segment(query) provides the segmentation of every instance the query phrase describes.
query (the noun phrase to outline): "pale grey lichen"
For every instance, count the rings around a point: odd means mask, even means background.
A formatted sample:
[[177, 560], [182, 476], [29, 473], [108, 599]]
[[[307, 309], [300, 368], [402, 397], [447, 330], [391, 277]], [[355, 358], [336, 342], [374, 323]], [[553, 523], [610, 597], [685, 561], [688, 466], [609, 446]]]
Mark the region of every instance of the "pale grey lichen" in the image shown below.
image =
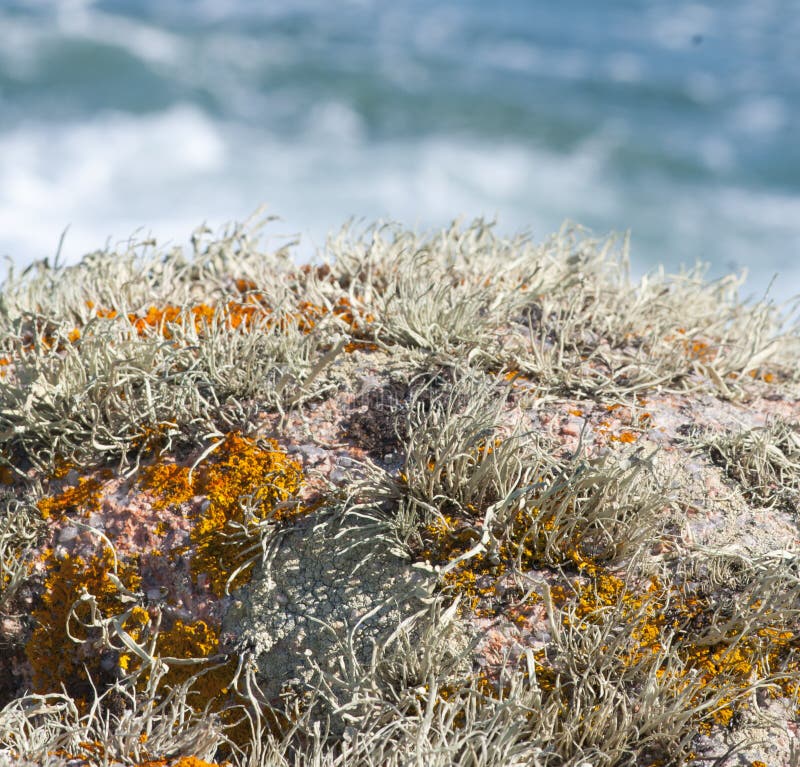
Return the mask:
[[435, 585], [433, 574], [414, 567], [393, 547], [389, 531], [374, 520], [356, 520], [349, 515], [329, 512], [314, 514], [280, 532], [270, 544], [268, 556], [247, 585], [238, 591], [224, 622], [224, 631], [234, 633], [240, 650], [256, 658], [260, 686], [266, 698], [275, 700], [286, 686], [314, 686], [321, 671], [333, 695], [347, 695], [347, 681], [341, 676], [343, 662], [368, 667], [375, 649], [379, 651], [399, 625], [416, 614], [425, 612]]

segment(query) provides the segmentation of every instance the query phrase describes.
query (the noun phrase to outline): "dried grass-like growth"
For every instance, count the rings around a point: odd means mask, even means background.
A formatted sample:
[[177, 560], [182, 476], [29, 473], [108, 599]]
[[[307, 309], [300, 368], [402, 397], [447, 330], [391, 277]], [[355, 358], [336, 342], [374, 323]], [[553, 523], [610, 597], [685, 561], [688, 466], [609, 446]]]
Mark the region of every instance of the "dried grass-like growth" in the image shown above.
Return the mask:
[[42, 527], [40, 515], [30, 499], [20, 497], [10, 489], [0, 490], [0, 615], [7, 609], [15, 594], [28, 577], [28, 555], [40, 536]]
[[163, 255], [145, 243], [122, 254], [102, 252], [89, 255], [78, 266], [52, 267], [45, 263], [35, 265], [19, 277], [9, 276], [0, 297], [0, 334], [7, 357], [0, 397], [0, 430], [4, 434], [3, 453], [14, 464], [31, 464], [40, 470], [51, 469], [58, 458], [84, 464], [118, 458], [124, 463], [156, 447], [169, 451], [175, 443], [191, 443], [249, 423], [257, 409], [284, 409], [325, 393], [324, 374], [345, 343], [332, 323], [318, 322], [317, 309], [307, 317], [294, 309], [298, 297], [292, 295], [287, 252], [265, 253], [257, 249], [249, 231], [238, 229], [222, 239], [203, 245], [202, 232], [194, 239], [195, 251], [189, 258], [178, 249]]
[[59, 767], [80, 760], [86, 763], [100, 765], [120, 765], [157, 764], [165, 753], [175, 758], [185, 755], [210, 760], [225, 739], [219, 722], [192, 707], [187, 701], [187, 687], [178, 687], [168, 695], [156, 701], [149, 693], [139, 693], [131, 686], [116, 686], [97, 698], [87, 711], [81, 711], [66, 694], [29, 695], [12, 702], [0, 711], [0, 765], [5, 757], [17, 765], [41, 765], [45, 767]]
[[531, 488], [523, 487], [505, 499], [495, 512], [498, 526], [508, 547], [515, 552], [516, 565], [519, 569], [532, 564], [555, 567], [568, 563], [579, 564], [586, 562], [609, 565], [631, 556], [644, 544], [657, 538], [659, 516], [668, 501], [652, 474], [649, 460], [636, 452], [623, 456], [606, 456], [592, 460], [577, 460], [563, 468], [549, 480]]
[[595, 240], [577, 227], [568, 227], [538, 246], [522, 238], [500, 239], [485, 222], [478, 221], [465, 229], [455, 226], [425, 239], [394, 227], [375, 228], [359, 239], [346, 230], [330, 241], [330, 281], [374, 318], [367, 335], [378, 343], [421, 347], [450, 362], [466, 362], [495, 370], [503, 368], [520, 371], [548, 391], [619, 398], [654, 386], [676, 389], [709, 389], [728, 397], [737, 396], [744, 375], [796, 380], [797, 326], [771, 302], [743, 303], [737, 298], [742, 279], [733, 276], [708, 284], [702, 266], [672, 277], [658, 270], [634, 284], [629, 277], [627, 241]]
[[416, 388], [409, 404], [405, 422], [398, 428], [407, 435], [405, 460], [402, 475], [409, 500], [430, 511], [475, 511], [499, 500], [532, 478], [535, 471], [546, 472], [547, 452], [532, 434], [520, 434], [518, 429], [502, 428], [502, 411], [509, 390], [504, 381], [496, 381], [483, 376], [455, 374], [452, 381], [435, 378]]
[[720, 436], [700, 444], [725, 471], [729, 477], [740, 484], [747, 498], [754, 503], [765, 507], [776, 506], [796, 511], [800, 506], [800, 427], [777, 418], [763, 427]]

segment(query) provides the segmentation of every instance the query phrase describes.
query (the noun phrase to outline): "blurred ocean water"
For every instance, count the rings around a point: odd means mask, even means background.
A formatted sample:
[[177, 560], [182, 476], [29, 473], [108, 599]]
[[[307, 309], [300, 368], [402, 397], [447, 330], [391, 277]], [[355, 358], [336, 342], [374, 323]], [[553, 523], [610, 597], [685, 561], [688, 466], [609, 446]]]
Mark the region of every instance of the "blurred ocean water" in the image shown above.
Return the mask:
[[56, 252], [62, 231], [69, 226], [61, 254], [68, 261], [102, 245], [150, 234], [165, 242], [183, 243], [195, 225], [243, 219], [261, 203], [284, 220], [272, 226], [274, 234], [302, 234], [301, 254], [311, 255], [344, 220], [393, 219], [422, 229], [444, 225], [457, 215], [496, 218], [499, 230], [544, 236], [571, 218], [601, 233], [631, 229], [633, 264], [639, 274], [662, 262], [671, 271], [700, 260], [711, 263], [711, 276], [746, 267], [751, 275], [744, 293], [760, 293], [777, 273], [772, 294], [781, 299], [800, 292], [800, 6], [797, 0], [733, 0], [706, 4], [681, 0], [575, 0], [564, 3], [506, 0], [493, 5], [476, 0], [366, 0], [332, 3], [321, 0], [204, 0], [6, 0], [0, 3], [0, 254], [21, 265]]

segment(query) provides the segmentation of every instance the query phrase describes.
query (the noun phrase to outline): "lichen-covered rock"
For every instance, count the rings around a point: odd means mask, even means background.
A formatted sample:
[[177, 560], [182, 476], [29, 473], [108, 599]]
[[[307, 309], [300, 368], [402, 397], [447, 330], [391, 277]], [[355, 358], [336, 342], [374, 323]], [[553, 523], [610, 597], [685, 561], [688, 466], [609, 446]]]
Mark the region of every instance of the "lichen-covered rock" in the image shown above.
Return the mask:
[[424, 239], [398, 229], [378, 229], [362, 240], [332, 241], [327, 265], [298, 267], [287, 250], [264, 254], [243, 229], [211, 243], [198, 234], [194, 253], [95, 254], [72, 268], [37, 268], [0, 289], [0, 484], [0, 606], [0, 755], [27, 764], [199, 767], [198, 758], [241, 767], [254, 764], [470, 764], [480, 767], [515, 764], [659, 767], [707, 762], [789, 764], [800, 722], [800, 334], [767, 303], [739, 303], [733, 279], [706, 284], [699, 273], [629, 282], [625, 257], [567, 230], [541, 245], [499, 238], [478, 222]]
[[[223, 632], [234, 636], [239, 651], [252, 654], [258, 665], [258, 678], [265, 696], [275, 701], [286, 686], [311, 684], [319, 670], [325, 675], [334, 693], [341, 691], [334, 678], [353, 660], [368, 668], [375, 648], [380, 648], [403, 621], [425, 610], [437, 581], [431, 573], [417, 567], [393, 549], [392, 542], [374, 523], [327, 512], [301, 518], [275, 538], [266, 562], [255, 571], [249, 583], [235, 593], [235, 600], [223, 622]], [[453, 646], [454, 655], [464, 648]]]

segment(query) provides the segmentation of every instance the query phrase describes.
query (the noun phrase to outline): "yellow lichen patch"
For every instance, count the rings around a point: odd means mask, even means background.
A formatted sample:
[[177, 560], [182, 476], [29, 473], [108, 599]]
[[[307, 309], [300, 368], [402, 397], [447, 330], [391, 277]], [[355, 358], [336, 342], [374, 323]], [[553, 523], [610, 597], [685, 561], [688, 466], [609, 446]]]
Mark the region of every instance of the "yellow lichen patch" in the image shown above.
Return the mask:
[[57, 518], [66, 513], [81, 511], [86, 513], [99, 510], [102, 484], [97, 477], [84, 477], [79, 479], [77, 485], [68, 487], [56, 495], [44, 497], [38, 501], [37, 506], [45, 519]]
[[81, 767], [93, 767], [102, 763], [108, 763], [106, 759], [106, 749], [104, 745], [98, 741], [82, 741], [78, 743], [80, 751], [75, 753], [62, 749], [47, 752], [49, 757], [58, 757], [61, 761], [58, 763], [68, 763], [74, 761], [81, 761]]
[[[283, 507], [299, 490], [302, 479], [301, 465], [278, 449], [277, 443], [269, 441], [264, 449], [253, 441], [234, 433], [228, 435], [219, 449], [220, 459], [198, 474], [197, 492], [208, 498], [207, 508], [200, 515], [191, 534], [191, 541], [194, 546], [192, 569], [195, 574], [206, 578], [211, 589], [219, 597], [225, 593], [230, 577], [243, 563], [241, 542], [231, 540], [231, 534], [269, 517], [279, 522], [302, 511], [297, 505]], [[253, 516], [251, 520], [246, 519], [242, 501], [246, 498]], [[230, 585], [235, 588], [247, 580], [245, 573], [241, 573]]]
[[[156, 655], [166, 660], [169, 670], [159, 684], [173, 687], [191, 680], [191, 701], [197, 702], [200, 709], [210, 704], [211, 710], [218, 711], [223, 709], [236, 666], [234, 660], [224, 658], [220, 653], [219, 628], [202, 619], [191, 622], [175, 619], [169, 628], [160, 630], [156, 640]], [[144, 611], [146, 620], [134, 628], [134, 640], [139, 641], [146, 638], [151, 625], [148, 614]], [[134, 671], [136, 663], [134, 657], [129, 654], [120, 654], [119, 661], [120, 667], [127, 672]], [[169, 659], [178, 659], [184, 661], [197, 661], [192, 663], [170, 663]], [[149, 675], [145, 674], [141, 681], [145, 684]]]
[[[80, 751], [73, 753], [60, 749], [48, 753], [52, 757], [60, 757], [64, 762], [79, 761], [86, 767], [92, 767], [102, 765], [108, 765], [122, 767], [123, 764], [133, 764], [137, 767], [230, 767], [230, 762], [209, 762], [194, 756], [149, 757], [145, 752], [143, 760], [141, 753], [138, 761], [133, 761], [132, 755], [113, 756], [106, 745], [99, 741], [83, 741], [78, 744]], [[143, 732], [138, 741], [142, 744], [147, 742], [148, 736]]]
[[[198, 583], [206, 583], [214, 595], [223, 596], [231, 574], [245, 564], [241, 536], [268, 517], [281, 522], [304, 510], [295, 503], [287, 503], [301, 487], [302, 475], [300, 464], [286, 455], [273, 440], [261, 443], [232, 432], [191, 475], [188, 468], [172, 463], [157, 463], [142, 470], [138, 483], [153, 495], [155, 509], [175, 508], [196, 496], [206, 496], [196, 515], [188, 549], [191, 570]], [[120, 628], [134, 641], [146, 646], [155, 628], [149, 611], [141, 604], [132, 606], [119, 588], [119, 582], [130, 595], [141, 583], [139, 559], [114, 569], [114, 554], [109, 550], [85, 560], [76, 556], [56, 557], [49, 551], [44, 559], [46, 570], [41, 608], [34, 615], [37, 625], [25, 650], [33, 668], [34, 686], [37, 692], [57, 691], [64, 683], [72, 696], [87, 702], [93, 694], [90, 680], [101, 688], [119, 675], [139, 671], [137, 654], [127, 650], [115, 651], [104, 643], [100, 629], [86, 627], [85, 622], [106, 623], [115, 616], [124, 616]], [[219, 626], [204, 620], [186, 621], [170, 616], [168, 605], [165, 620], [156, 640], [156, 655], [186, 660], [197, 659], [197, 663], [173, 664], [162, 683], [172, 686], [192, 679], [192, 695], [205, 706], [209, 701], [216, 710], [224, 707], [235, 668], [220, 653]], [[39, 502], [42, 513], [49, 516], [98, 508], [101, 485], [98, 479], [82, 478], [77, 485]], [[240, 586], [246, 579], [247, 567], [231, 585]], [[66, 636], [68, 618], [70, 631], [80, 641], [74, 642]], [[206, 665], [202, 659], [215, 659]]]
[[558, 521], [553, 513], [544, 513], [537, 507], [519, 509], [513, 518], [508, 532], [500, 547], [501, 556], [511, 561], [517, 561], [524, 569], [531, 569], [552, 564], [573, 564], [578, 565], [586, 561], [584, 552], [582, 552], [577, 530], [568, 530], [564, 514]]
[[226, 767], [227, 763], [208, 762], [193, 756], [184, 756], [177, 758], [162, 758], [149, 760], [137, 763], [134, 767]]
[[[533, 569], [555, 563], [586, 566], [592, 562], [582, 550], [579, 531], [572, 531], [573, 535], [557, 536], [560, 526], [552, 514], [544, 514], [536, 507], [519, 509], [512, 518], [495, 551], [490, 555], [486, 552], [476, 553], [447, 571], [442, 580], [443, 587], [447, 592], [460, 595], [465, 598], [465, 605], [474, 612], [482, 600], [494, 594], [496, 580], [513, 568]], [[481, 535], [468, 518], [443, 515], [422, 530], [423, 547], [420, 555], [434, 565], [445, 566], [475, 546]]]
[[[139, 450], [142, 455], [147, 454], [159, 454], [166, 443], [166, 433], [171, 428], [177, 428], [176, 424], [167, 422], [163, 422], [155, 426], [151, 426], [147, 425], [140, 427], [140, 433], [131, 439], [131, 448]], [[124, 399], [124, 391], [120, 396]]]
[[219, 459], [204, 471], [198, 473], [201, 492], [207, 496], [213, 505], [224, 507], [233, 505], [242, 497], [251, 496], [260, 507], [272, 507], [292, 496], [300, 488], [301, 474], [300, 464], [281, 451], [274, 440], [267, 441], [264, 449], [254, 441], [234, 432], [227, 435], [217, 453]]
[[[178, 506], [195, 496], [206, 496], [206, 501], [196, 518], [190, 539], [193, 545], [192, 570], [196, 577], [205, 579], [216, 596], [224, 595], [229, 577], [242, 563], [240, 542], [231, 540], [231, 534], [267, 518], [282, 521], [303, 511], [296, 505], [283, 506], [299, 491], [302, 480], [302, 472], [299, 462], [289, 458], [272, 439], [260, 447], [255, 441], [231, 432], [214, 452], [214, 460], [206, 460], [190, 474], [189, 468], [173, 464], [155, 464], [142, 470], [139, 486], [152, 492], [156, 498], [154, 508], [161, 509]], [[254, 518], [246, 520], [242, 502], [246, 503]], [[234, 581], [239, 586], [246, 580], [244, 573]]]
[[[747, 694], [754, 682], [768, 678], [773, 682], [772, 693], [794, 700], [798, 690], [797, 676], [800, 666], [796, 658], [799, 637], [793, 632], [770, 626], [763, 627], [748, 635], [740, 636], [733, 630], [725, 640], [709, 646], [692, 627], [714, 610], [707, 598], [679, 592], [674, 586], [667, 588], [654, 579], [643, 593], [635, 593], [621, 579], [600, 568], [587, 566], [588, 581], [577, 586], [574, 598], [574, 613], [563, 612], [563, 620], [569, 622], [569, 615], [591, 622], [602, 620], [603, 608], [615, 608], [631, 639], [631, 647], [623, 659], [626, 665], [631, 666], [649, 659], [669, 645], [684, 663], [680, 672], [670, 672], [670, 682], [676, 691], [684, 690], [691, 680], [699, 689], [692, 702], [697, 705], [716, 696], [718, 700], [714, 707], [696, 717], [699, 730], [708, 734], [713, 726], [729, 726], [739, 710], [748, 706]], [[664, 666], [655, 673], [664, 681], [668, 672]]]
[[[207, 659], [219, 654], [219, 630], [202, 619], [189, 623], [177, 619], [170, 629], [160, 632], [157, 642], [157, 653], [160, 657], [186, 659]], [[228, 693], [227, 686], [231, 681], [234, 670], [229, 662], [222, 667], [217, 667], [199, 676], [192, 688], [194, 693], [198, 694], [203, 703], [216, 700]], [[173, 685], [184, 682], [204, 668], [200, 665], [188, 664], [172, 666], [164, 681], [168, 684]]]
[[[425, 546], [420, 555], [435, 565], [444, 565], [472, 547], [481, 536], [463, 521], [450, 516], [441, 516], [423, 530], [423, 538]], [[478, 554], [448, 571], [442, 578], [442, 589], [447, 593], [461, 595], [464, 600], [464, 606], [473, 612], [483, 612], [477, 609], [481, 599], [492, 594], [495, 585], [481, 586], [479, 582], [482, 576], [499, 576], [502, 572], [500, 566], [492, 562], [482, 554]]]
[[195, 495], [195, 483], [190, 481], [190, 472], [189, 468], [172, 463], [156, 463], [141, 470], [139, 476], [139, 486], [154, 494], [153, 508], [159, 510], [180, 505], [189, 500]]
[[181, 658], [206, 658], [213, 655], [218, 651], [219, 643], [217, 631], [210, 627], [206, 621], [200, 620], [189, 623], [180, 620], [176, 620], [172, 628], [159, 634], [157, 646], [160, 655]]
[[[692, 702], [699, 707], [695, 725], [706, 733], [714, 726], [730, 726], [738, 710], [746, 706], [747, 692], [755, 680], [771, 678], [775, 693], [792, 700], [798, 693], [797, 675], [800, 664], [794, 659], [800, 644], [792, 632], [768, 626], [747, 637], [707, 646], [694, 628], [714, 611], [707, 597], [681, 592], [674, 586], [666, 587], [655, 578], [636, 590], [621, 578], [585, 555], [578, 539], [569, 539], [552, 555], [578, 568], [570, 593], [559, 585], [551, 589], [552, 602], [556, 605], [564, 625], [572, 630], [613, 620], [625, 626], [628, 642], [618, 657], [622, 666], [651, 668], [667, 649], [682, 661], [676, 666], [659, 665], [654, 672], [677, 696], [690, 685], [698, 690]], [[443, 592], [462, 595], [462, 606], [479, 616], [488, 614], [485, 607], [498, 579], [515, 561], [527, 568], [542, 568], [547, 535], [554, 526], [553, 519], [536, 519], [538, 510], [519, 512], [510, 532], [492, 558], [481, 552], [449, 569], [442, 579]], [[464, 520], [443, 515], [423, 530], [423, 556], [435, 564], [445, 565], [473, 547], [481, 536]], [[559, 669], [541, 651], [535, 658], [537, 681], [543, 691], [559, 689]], [[713, 706], [704, 708], [704, 701], [716, 700]], [[509, 612], [507, 617], [514, 621], [517, 614]]]
[[54, 463], [54, 467], [52, 473], [52, 477], [56, 479], [63, 479], [72, 470], [77, 468], [74, 463], [66, 459], [57, 456]]
[[[122, 624], [124, 631], [135, 641], [139, 641], [144, 637], [145, 633], [149, 628], [151, 622], [149, 613], [144, 607], [137, 605], [130, 612], [130, 614]], [[132, 657], [130, 653], [120, 652], [117, 662], [120, 669], [124, 672], [128, 672], [132, 670], [131, 665]]]
[[[113, 572], [114, 556], [107, 550], [86, 560], [69, 556], [59, 559], [50, 552], [46, 552], [47, 571], [40, 608], [33, 613], [36, 626], [26, 647], [26, 653], [33, 672], [33, 683], [36, 693], [59, 692], [63, 684], [76, 699], [86, 700], [91, 697], [92, 689], [89, 683], [89, 675], [96, 682], [108, 675], [101, 667], [100, 652], [102, 648], [97, 632], [83, 627], [80, 622], [90, 620], [91, 609], [88, 602], [80, 602], [72, 614], [73, 606], [83, 595], [91, 595], [96, 600], [97, 608], [104, 614], [118, 614], [124, 611], [120, 601], [118, 588], [110, 577]], [[139, 586], [140, 578], [134, 567], [121, 565], [116, 574], [127, 589], [134, 590]], [[70, 633], [81, 642], [73, 642], [66, 636], [68, 619]]]
[[[490, 675], [486, 670], [480, 670], [477, 675], [465, 681], [463, 685], [445, 684], [436, 688], [436, 699], [433, 706], [434, 712], [438, 715], [443, 703], [455, 704], [458, 708], [451, 724], [458, 730], [467, 725], [466, 712], [474, 706], [478, 711], [491, 701], [506, 701], [511, 695], [511, 685], [507, 682]], [[545, 651], [541, 649], [533, 652], [534, 659], [533, 668], [535, 678], [534, 685], [544, 692], [552, 692], [556, 686], [556, 676], [551, 668], [541, 662], [545, 657]], [[430, 687], [426, 683], [416, 697], [420, 704], [426, 705]], [[520, 677], [530, 683], [530, 674], [528, 668], [520, 669]], [[536, 715], [535, 709], [530, 709], [523, 714], [526, 721], [531, 721]]]

